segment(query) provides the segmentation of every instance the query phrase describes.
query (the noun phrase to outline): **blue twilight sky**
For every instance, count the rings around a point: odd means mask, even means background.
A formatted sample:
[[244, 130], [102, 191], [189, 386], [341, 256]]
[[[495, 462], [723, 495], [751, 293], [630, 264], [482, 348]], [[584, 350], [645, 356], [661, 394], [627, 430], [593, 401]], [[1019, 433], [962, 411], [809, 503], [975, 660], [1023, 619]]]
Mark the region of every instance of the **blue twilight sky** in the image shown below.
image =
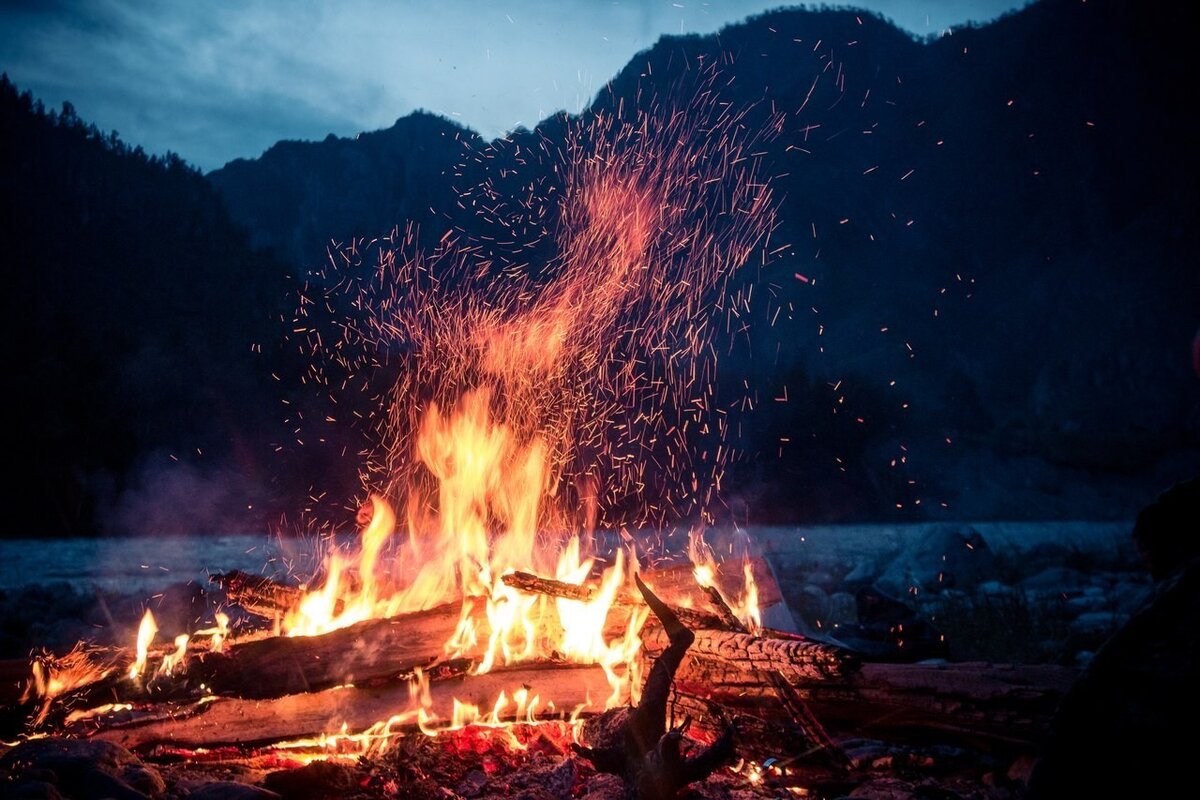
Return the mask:
[[[669, 33], [707, 33], [783, 3], [776, 0], [345, 0], [0, 0], [0, 71], [53, 107], [71, 100], [81, 117], [157, 154], [171, 149], [207, 171], [239, 156], [254, 157], [279, 139], [315, 139], [390, 126], [396, 118], [421, 107], [445, 115], [494, 138], [521, 124], [531, 126], [558, 109], [577, 111], [635, 54]], [[879, 12], [918, 35], [935, 34], [968, 20], [986, 21], [1025, 3], [1021, 0], [858, 0], [849, 4]]]

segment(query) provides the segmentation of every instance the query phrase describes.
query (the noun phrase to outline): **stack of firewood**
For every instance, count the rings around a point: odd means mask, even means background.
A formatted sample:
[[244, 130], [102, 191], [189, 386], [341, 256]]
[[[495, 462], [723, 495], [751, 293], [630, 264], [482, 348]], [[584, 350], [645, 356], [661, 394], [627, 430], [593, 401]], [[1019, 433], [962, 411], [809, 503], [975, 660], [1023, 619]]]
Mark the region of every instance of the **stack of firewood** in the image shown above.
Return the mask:
[[[391, 717], [394, 732], [418, 726], [411, 695], [418, 670], [428, 679], [428, 711], [449, 720], [455, 698], [490, 711], [498, 695], [524, 688], [541, 699], [539, 715], [564, 715], [582, 706], [598, 710], [611, 691], [603, 669], [551, 657], [474, 675], [468, 659], [446, 659], [443, 649], [461, 619], [461, 605], [451, 604], [385, 619], [370, 620], [322, 635], [291, 638], [264, 634], [228, 642], [219, 653], [197, 646], [169, 675], [157, 673], [170, 648], [150, 653], [143, 675], [134, 681], [127, 673], [134, 654], [118, 648], [89, 653], [95, 668], [81, 684], [61, 688], [51, 704], [27, 694], [24, 705], [10, 704], [45, 729], [111, 740], [133, 749], [163, 744], [189, 748], [273, 743], [344, 729], [356, 732]], [[935, 733], [998, 744], [1035, 744], [1043, 735], [1055, 705], [1073, 677], [1072, 671], [1053, 667], [1009, 667], [978, 664], [863, 664], [842, 646], [775, 631], [748, 632], [721, 601], [720, 593], [695, 586], [688, 566], [642, 574], [696, 636], [677, 672], [669, 711], [674, 725], [690, 721], [689, 735], [711, 739], [734, 724], [743, 753], [806, 752], [835, 765], [841, 760], [829, 730], [922, 737]], [[275, 619], [297, 603], [301, 590], [241, 572], [216, 577], [230, 603], [267, 620]], [[589, 598], [591, 589], [517, 572], [505, 580], [520, 591], [552, 597]], [[641, 599], [635, 592], [620, 596], [609, 614], [610, 637], [621, 634]], [[642, 629], [644, 667], [667, 647], [667, 637], [654, 618]], [[766, 568], [756, 569], [763, 606], [781, 600]], [[546, 603], [546, 626], [557, 624], [552, 603]]]

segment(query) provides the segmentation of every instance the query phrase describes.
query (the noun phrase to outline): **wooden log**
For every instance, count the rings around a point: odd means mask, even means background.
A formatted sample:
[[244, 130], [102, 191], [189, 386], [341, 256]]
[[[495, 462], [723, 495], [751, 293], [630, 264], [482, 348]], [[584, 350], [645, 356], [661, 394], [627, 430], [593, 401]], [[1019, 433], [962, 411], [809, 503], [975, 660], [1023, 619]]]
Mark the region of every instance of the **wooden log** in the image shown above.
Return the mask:
[[[797, 683], [792, 687], [828, 729], [847, 735], [876, 735], [882, 738], [918, 741], [932, 739], [1004, 749], [1033, 749], [1044, 739], [1057, 705], [1077, 675], [1076, 670], [1052, 665], [995, 665], [980, 663], [937, 664], [867, 664], [840, 680]], [[725, 661], [695, 655], [685, 660], [676, 675], [676, 690], [708, 699], [731, 711], [750, 713], [779, 721], [787, 716], [763, 672], [743, 670]]]
[[214, 693], [250, 698], [276, 697], [299, 692], [310, 692], [341, 684], [391, 678], [417, 667], [425, 667], [443, 656], [446, 642], [451, 638], [460, 619], [461, 608], [454, 604], [390, 618], [369, 620], [319, 636], [291, 637], [274, 637], [232, 644], [223, 653], [206, 653], [194, 658], [174, 677], [160, 683], [196, 686], [202, 683]]
[[532, 594], [537, 594], [586, 602], [592, 600], [595, 594], [595, 587], [587, 584], [577, 585], [558, 580], [545, 578], [526, 572], [517, 571], [502, 576], [502, 581], [508, 586]]
[[[527, 593], [588, 602], [595, 596], [596, 587], [591, 585], [577, 585], [518, 571], [502, 576], [502, 580], [506, 585]], [[692, 628], [720, 627], [721, 621], [716, 615], [691, 608], [673, 608], [683, 623]], [[625, 593], [620, 593], [614, 598], [613, 609], [624, 610], [645, 606], [640, 597]]]
[[[687, 598], [693, 607], [703, 607], [706, 598], [694, 575], [694, 567], [689, 561], [645, 571], [641, 576], [658, 595], [677, 606]], [[761, 609], [775, 605], [782, 601], [782, 594], [767, 561], [759, 556], [748, 560], [758, 591], [758, 602]], [[740, 560], [729, 560], [717, 563], [714, 573], [714, 580], [726, 596], [737, 597], [742, 594], [744, 585], [744, 563]]]
[[[221, 587], [230, 602], [257, 616], [272, 619], [297, 606], [304, 595], [304, 590], [264, 577], [236, 570], [211, 576], [210, 581]], [[694, 610], [703, 606], [706, 595], [696, 583], [690, 564], [676, 564], [645, 572], [642, 577], [673, 605], [686, 607], [677, 609], [689, 616], [694, 611], [693, 623], [680, 617], [688, 626], [696, 627], [713, 615]], [[591, 600], [597, 588], [591, 585], [574, 585], [524, 572], [516, 571], [503, 577], [505, 584], [526, 592], [576, 600]], [[767, 563], [762, 558], [750, 560], [752, 573], [759, 588], [759, 605], [764, 608], [781, 602], [782, 596]], [[727, 594], [735, 595], [740, 592], [744, 581], [741, 562], [717, 564], [715, 579]], [[617, 605], [642, 604], [636, 593], [624, 592], [616, 600]]]
[[[796, 689], [835, 735], [872, 735], [897, 741], [940, 741], [1006, 752], [1034, 750], [1044, 738], [1055, 706], [1076, 675], [1074, 670], [1046, 665], [1016, 666], [976, 664], [867, 664], [844, 680], [804, 684]], [[95, 735], [135, 748], [166, 742], [188, 747], [265, 743], [339, 730], [343, 722], [354, 732], [409, 708], [409, 689], [403, 680], [372, 686], [355, 686], [260, 700], [222, 697], [199, 703], [159, 703], [148, 716], [145, 711], [123, 711], [76, 723], [69, 731], [81, 735]], [[729, 664], [690, 657], [682, 665], [669, 709], [677, 726], [689, 715], [695, 727], [689, 732], [701, 738], [719, 734], [731, 719], [737, 722], [743, 744], [753, 744], [750, 754], [776, 755], [806, 748], [789, 714], [780, 704], [772, 688], [745, 670], [730, 670]], [[610, 690], [600, 668], [558, 664], [543, 664], [499, 670], [486, 675], [431, 683], [431, 691], [438, 717], [449, 718], [448, 705], [452, 697], [490, 708], [502, 688], [510, 693], [521, 685], [565, 711], [590, 700], [596, 710]], [[739, 684], [715, 683], [703, 687], [691, 682], [705, 663], [715, 670], [710, 675], [738, 677]], [[413, 730], [414, 720], [399, 722], [397, 729]]]
[[209, 581], [221, 587], [224, 591], [229, 602], [240, 607], [249, 613], [269, 619], [274, 619], [281, 614], [298, 606], [304, 595], [303, 589], [281, 583], [267, 577], [255, 575], [237, 570], [210, 576]]
[[[116, 742], [132, 750], [164, 744], [188, 748], [267, 744], [339, 732], [344, 724], [349, 732], [360, 732], [396, 716], [391, 732], [417, 731], [415, 712], [408, 682], [402, 681], [371, 687], [345, 687], [262, 700], [219, 698], [202, 703], [163, 705], [152, 717], [138, 711], [122, 711], [77, 723], [70, 733]], [[557, 663], [501, 669], [485, 674], [429, 683], [431, 710], [444, 725], [451, 719], [454, 699], [478, 706], [484, 714], [490, 711], [503, 690], [510, 698], [516, 690], [527, 688], [531, 697], [538, 696], [542, 717], [566, 716], [582, 705], [599, 712], [611, 691], [603, 670], [597, 666], [566, 665]]]
[[108, 669], [104, 677], [60, 695], [45, 723], [56, 728], [68, 714], [115, 702], [144, 704], [196, 698], [206, 694], [225, 694], [251, 698], [276, 697], [297, 692], [314, 691], [346, 683], [391, 679], [444, 657], [444, 648], [459, 622], [460, 606], [447, 605], [424, 611], [386, 619], [370, 620], [320, 636], [258, 638], [227, 643], [222, 653], [191, 649], [184, 661], [169, 674], [159, 674], [162, 661], [174, 648], [160, 648], [149, 653], [145, 670], [136, 678], [130, 678], [127, 671], [135, 656], [129, 649], [112, 648], [106, 657], [116, 668]]
[[[668, 724], [676, 727], [687, 725], [686, 735], [703, 743], [714, 741], [732, 724], [736, 730], [736, 744], [739, 757], [761, 764], [769, 759], [786, 760], [788, 773], [797, 778], [803, 778], [797, 785], [830, 778], [842, 773], [819, 759], [811, 758], [818, 752], [799, 728], [787, 720], [777, 716], [765, 715], [760, 710], [734, 707], [676, 690], [672, 693], [668, 706]], [[775, 778], [774, 784], [788, 783]]]
[[833, 728], [870, 735], [882, 731], [894, 736], [938, 734], [947, 741], [992, 746], [1012, 745], [1020, 749], [1034, 749], [1044, 740], [1058, 704], [1079, 673], [1074, 669], [1052, 665], [995, 665], [982, 663], [938, 664], [866, 664], [843, 685], [809, 684], [798, 688], [816, 714]]
[[[812, 743], [810, 754], [819, 755], [843, 771], [850, 768], [850, 762], [805, 701], [779, 670], [770, 670], [762, 673], [766, 683], [774, 692], [783, 710], [799, 727], [798, 733], [805, 740]], [[736, 616], [717, 587], [707, 584], [704, 588], [712, 606], [724, 623], [726, 629], [740, 633], [749, 633], [745, 625]]]
[[[835, 646], [799, 637], [766, 638], [745, 633], [722, 630], [703, 629], [694, 631], [696, 637], [689, 654], [718, 659], [741, 670], [764, 672], [778, 671], [793, 683], [843, 679], [857, 668], [858, 661], [851, 653]], [[658, 627], [647, 626], [642, 632], [643, 643], [648, 653], [655, 655], [665, 649], [668, 643], [665, 633]]]
[[[384, 619], [369, 620], [315, 637], [274, 637], [228, 642], [223, 652], [194, 651], [169, 675], [156, 674], [166, 650], [150, 655], [144, 676], [132, 681], [122, 667], [104, 679], [63, 697], [49, 723], [54, 726], [69, 712], [111, 703], [152, 703], [200, 697], [203, 693], [258, 699], [319, 690], [342, 684], [392, 680], [419, 667], [426, 667], [446, 657], [445, 646], [458, 626], [462, 608], [455, 604]], [[549, 634], [551, 643], [561, 627], [552, 603], [535, 608], [536, 626]], [[604, 634], [612, 639], [624, 635], [628, 622], [628, 610], [611, 614]], [[473, 612], [486, 632], [483, 604]], [[124, 650], [126, 660], [117, 663], [132, 663], [133, 655]]]
[[[896, 740], [922, 741], [937, 740], [1010, 751], [1032, 749], [1044, 738], [1055, 707], [1075, 677], [1075, 670], [1052, 666], [1013, 666], [978, 664], [865, 664], [857, 672], [819, 681], [805, 680], [792, 685], [796, 692], [831, 731], [845, 735], [875, 735]], [[286, 736], [307, 735], [292, 732], [306, 727], [312, 731], [332, 729], [326, 723], [343, 707], [337, 706], [315, 727], [311, 724], [329, 698], [358, 697], [325, 690], [274, 699], [220, 698], [199, 703], [158, 703], [158, 728], [148, 729], [128, 740], [141, 744], [161, 737], [183, 721], [183, 742], [212, 744], [212, 733], [196, 733], [198, 725], [210, 728], [232, 725], [230, 735], [240, 742], [269, 741], [276, 731], [287, 730]], [[762, 730], [761, 742], [779, 749], [779, 737], [787, 733], [798, 742], [792, 712], [781, 703], [767, 672], [744, 668], [744, 664], [700, 655], [686, 657], [676, 676], [675, 693], [711, 702], [723, 715], [709, 726], [719, 732], [729, 717], [750, 716]], [[344, 720], [360, 728], [387, 716], [382, 709], [403, 707], [408, 689], [392, 677], [374, 687], [360, 683], [356, 689], [372, 701], [356, 699], [348, 705], [356, 714]], [[541, 676], [558, 669], [566, 676], [584, 675], [567, 665], [526, 667]], [[229, 710], [196, 723], [188, 722], [198, 709], [211, 706]], [[263, 715], [308, 722], [279, 729], [270, 722], [253, 719]], [[541, 694], [562, 708], [573, 695], [556, 689]], [[607, 682], [586, 685], [596, 703], [607, 694]], [[518, 669], [494, 674], [517, 674]]]

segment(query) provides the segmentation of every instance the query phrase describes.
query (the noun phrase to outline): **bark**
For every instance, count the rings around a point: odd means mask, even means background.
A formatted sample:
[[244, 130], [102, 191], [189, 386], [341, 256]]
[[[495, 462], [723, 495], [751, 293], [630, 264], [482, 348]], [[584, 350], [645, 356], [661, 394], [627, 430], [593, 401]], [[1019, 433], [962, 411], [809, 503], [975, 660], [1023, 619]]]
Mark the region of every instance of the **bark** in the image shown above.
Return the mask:
[[297, 606], [304, 595], [304, 589], [280, 583], [268, 578], [235, 570], [227, 573], [212, 575], [209, 580], [223, 589], [229, 602], [242, 608], [249, 613], [272, 620], [282, 613]]
[[[395, 719], [389, 730], [394, 733], [418, 731], [415, 712], [408, 681], [395, 681], [377, 686], [353, 686], [267, 699], [219, 698], [206, 702], [163, 704], [150, 712], [124, 711], [77, 723], [70, 732], [115, 742], [131, 749], [142, 749], [161, 744], [188, 748], [266, 744], [339, 732], [344, 724], [350, 733], [365, 731], [376, 723]], [[590, 710], [598, 710], [611, 691], [601, 667], [554, 664], [509, 668], [479, 675], [430, 682], [431, 709], [443, 726], [451, 719], [455, 699], [481, 707], [483, 713], [489, 712], [502, 690], [511, 698], [515, 691], [527, 687], [530, 697], [538, 696], [541, 717], [550, 719], [568, 714], [591, 701]]]
[[[589, 585], [576, 585], [523, 572], [514, 572], [501, 577], [504, 583], [523, 592], [551, 597], [585, 601], [591, 600], [595, 596], [596, 587]], [[672, 609], [684, 624], [690, 627], [721, 627], [721, 621], [716, 615], [691, 608], [676, 608]], [[620, 594], [613, 600], [613, 608], [620, 610], [630, 609], [644, 605], [644, 601], [639, 597]]]
[[[771, 670], [761, 673], [765, 682], [774, 692], [781, 706], [794, 723], [799, 726], [798, 733], [812, 745], [808, 753], [822, 757], [838, 769], [845, 770], [850, 768], [850, 761], [828, 733], [824, 726], [811, 710], [805, 701], [779, 670]], [[710, 603], [724, 623], [724, 627], [728, 630], [743, 634], [749, 632], [733, 612], [716, 586], [705, 586], [704, 590], [709, 597]]]
[[[696, 639], [690, 653], [717, 659], [737, 669], [762, 673], [777, 671], [792, 683], [843, 679], [857, 668], [857, 659], [850, 653], [840, 648], [800, 637], [770, 638], [732, 631], [707, 629], [695, 631]], [[642, 632], [643, 643], [648, 653], [653, 655], [667, 647], [667, 638], [660, 628], [647, 626]]]
[[[56, 704], [58, 713], [48, 719], [52, 726], [71, 710], [118, 702], [152, 703], [200, 697], [203, 693], [257, 699], [318, 691], [337, 685], [392, 680], [446, 659], [445, 646], [458, 626], [462, 608], [455, 604], [384, 619], [369, 620], [315, 637], [275, 637], [229, 642], [221, 654], [198, 649], [190, 652], [187, 659], [169, 675], [157, 674], [163, 657], [171, 650], [165, 648], [150, 654], [144, 675], [136, 680], [129, 679], [126, 671], [134, 656], [127, 650], [119, 651], [115, 662], [121, 666], [104, 679], [80, 688]], [[550, 605], [534, 611], [541, 615], [536, 625], [553, 639], [559, 625], [556, 610]], [[624, 634], [629, 614], [613, 613], [605, 632], [611, 639]], [[486, 627], [482, 604], [471, 612]]]
[[[1053, 713], [1077, 674], [1073, 669], [1049, 665], [998, 665], [971, 663], [930, 665], [868, 663], [844, 679], [793, 684], [796, 693], [829, 730], [838, 733], [915, 741], [931, 739], [1003, 749], [1029, 749], [1037, 746], [1046, 736]], [[765, 673], [741, 670], [725, 661], [693, 656], [683, 662], [677, 675], [676, 691], [710, 700], [735, 713], [750, 713], [778, 722], [789, 716], [778, 702]]]

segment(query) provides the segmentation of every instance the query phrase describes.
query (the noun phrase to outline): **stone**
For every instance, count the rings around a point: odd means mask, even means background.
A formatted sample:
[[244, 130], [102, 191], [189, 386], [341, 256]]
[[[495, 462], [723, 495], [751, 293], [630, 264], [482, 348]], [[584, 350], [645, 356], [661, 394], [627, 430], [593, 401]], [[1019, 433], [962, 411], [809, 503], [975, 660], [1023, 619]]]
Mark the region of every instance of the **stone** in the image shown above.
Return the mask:
[[281, 796], [277, 793], [257, 786], [229, 781], [219, 781], [205, 784], [195, 789], [187, 796], [187, 800], [282, 800]]
[[125, 765], [122, 769], [120, 776], [123, 781], [133, 788], [153, 798], [162, 795], [166, 789], [166, 783], [158, 770], [151, 766], [140, 762]]
[[832, 614], [833, 607], [829, 597], [818, 585], [806, 584], [788, 598], [789, 606], [795, 617], [809, 630], [818, 630], [818, 622], [823, 626], [828, 625]]
[[1100, 611], [1111, 604], [1105, 597], [1087, 593], [1071, 598], [1065, 602], [1066, 608], [1071, 612], [1078, 614]]
[[134, 788], [117, 776], [111, 775], [99, 768], [95, 768], [82, 774], [78, 780], [68, 781], [64, 779], [60, 785], [73, 800], [147, 800], [148, 795]]
[[64, 800], [55, 785], [49, 782], [37, 780], [29, 780], [17, 783], [3, 791], [3, 797], [13, 800]]
[[1070, 632], [1078, 636], [1104, 636], [1113, 632], [1125, 621], [1124, 616], [1108, 611], [1090, 611], [1079, 615], [1069, 626]]
[[976, 590], [980, 595], [995, 598], [1005, 598], [1014, 596], [1016, 592], [1013, 587], [996, 580], [991, 580], [979, 584]]
[[848, 592], [838, 592], [830, 595], [830, 621], [836, 624], [854, 623], [857, 619], [857, 605], [854, 595]]
[[884, 592], [899, 595], [908, 595], [914, 588], [919, 592], [939, 592], [952, 588], [970, 591], [986, 581], [997, 579], [998, 567], [995, 555], [980, 534], [968, 526], [947, 526], [933, 529], [928, 535], [900, 554], [885, 568], [875, 584]]
[[[48, 772], [53, 774], [60, 792], [76, 800], [147, 800], [156, 789], [160, 792], [166, 788], [159, 775], [156, 782], [140, 760], [125, 748], [113, 743], [99, 740], [79, 740], [50, 737], [23, 742], [0, 758], [0, 771], [13, 775], [23, 775], [33, 771], [40, 776]], [[139, 781], [150, 791], [141, 791], [125, 780], [126, 774]]]
[[267, 775], [263, 781], [263, 788], [276, 793], [290, 800], [323, 800], [324, 798], [341, 796], [349, 792], [355, 785], [354, 772], [345, 765], [328, 761], [315, 761], [300, 768], [277, 771]]
[[873, 588], [859, 590], [856, 597], [858, 623], [837, 626], [836, 640], [869, 660], [910, 662], [924, 659], [945, 657], [947, 650], [941, 633], [933, 624], [904, 603]]
[[115, 774], [123, 765], [142, 762], [135, 755], [122, 746], [102, 740], [83, 740], [48, 737], [24, 742], [6, 753], [0, 760], [0, 770], [12, 771], [22, 766], [31, 766], [58, 772], [60, 768], [72, 769], [84, 764], [103, 768]]

